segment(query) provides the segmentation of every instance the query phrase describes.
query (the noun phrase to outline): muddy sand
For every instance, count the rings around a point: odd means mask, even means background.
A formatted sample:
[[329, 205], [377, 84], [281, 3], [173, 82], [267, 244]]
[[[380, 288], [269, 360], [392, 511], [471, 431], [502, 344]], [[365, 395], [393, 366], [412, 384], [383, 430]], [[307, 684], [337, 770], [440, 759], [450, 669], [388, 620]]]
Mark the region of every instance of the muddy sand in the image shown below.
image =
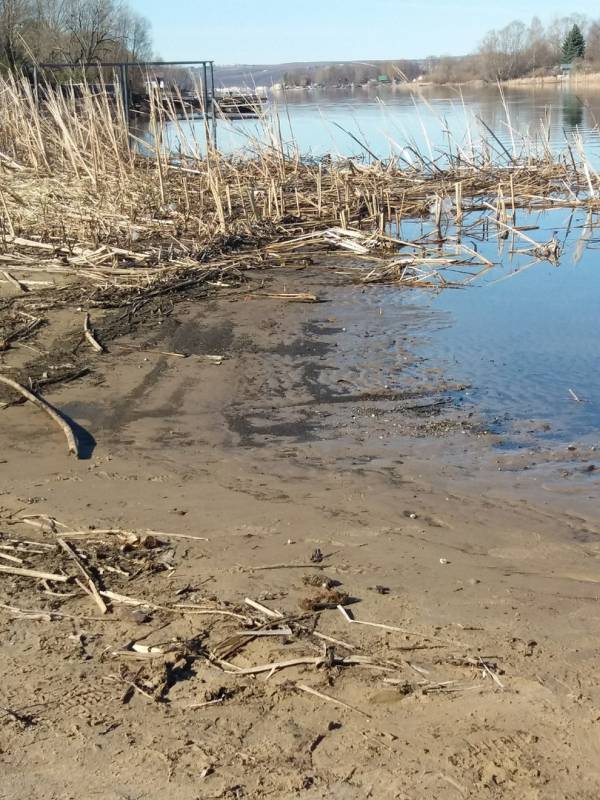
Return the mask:
[[[254, 296], [261, 285], [228, 291], [197, 302], [184, 302], [95, 357], [93, 374], [45, 395], [76, 422], [85, 445], [83, 460], [69, 458], [63, 436], [42, 413], [26, 403], [3, 410], [0, 461], [0, 565], [80, 577], [63, 583], [0, 572], [0, 751], [0, 798], [294, 798], [493, 798], [582, 800], [600, 797], [600, 683], [597, 668], [600, 533], [593, 452], [565, 451], [564, 457], [497, 450], [498, 438], [460, 397], [464, 389], [421, 358], [430, 312], [407, 305], [390, 317], [372, 294], [328, 275], [306, 272], [269, 275], [269, 291], [314, 291], [327, 303], [295, 304]], [[104, 596], [109, 609], [103, 616], [84, 573]], [[69, 531], [81, 531], [64, 549], [55, 543]], [[98, 529], [125, 530], [130, 534], [98, 533]]]

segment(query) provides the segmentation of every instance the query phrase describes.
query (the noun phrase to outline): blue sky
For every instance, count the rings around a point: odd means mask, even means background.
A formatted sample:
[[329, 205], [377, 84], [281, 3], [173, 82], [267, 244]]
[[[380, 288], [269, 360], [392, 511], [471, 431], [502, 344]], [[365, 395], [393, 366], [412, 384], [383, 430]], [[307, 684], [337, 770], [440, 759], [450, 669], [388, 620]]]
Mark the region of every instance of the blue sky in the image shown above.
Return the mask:
[[151, 20], [156, 52], [165, 60], [210, 58], [221, 64], [252, 63], [276, 63], [292, 61], [413, 58], [436, 54], [460, 54], [471, 51], [489, 28], [502, 26], [516, 18], [529, 22], [532, 16], [539, 15], [543, 21], [574, 12], [600, 18], [600, 4], [591, 0], [580, 0], [575, 8], [553, 0], [505, 0], [501, 2], [486, 0], [300, 0], [155, 0], [130, 0], [130, 4]]

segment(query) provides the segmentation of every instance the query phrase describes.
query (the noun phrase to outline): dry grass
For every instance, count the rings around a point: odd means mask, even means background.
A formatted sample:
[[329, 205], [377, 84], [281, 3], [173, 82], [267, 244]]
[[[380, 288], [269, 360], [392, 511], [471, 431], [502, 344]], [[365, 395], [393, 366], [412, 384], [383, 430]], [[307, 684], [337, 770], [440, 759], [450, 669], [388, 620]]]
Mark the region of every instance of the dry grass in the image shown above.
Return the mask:
[[[152, 102], [148, 140], [139, 141], [128, 130], [121, 107], [108, 94], [87, 90], [76, 98], [47, 90], [38, 106], [26, 79], [0, 77], [0, 368], [35, 389], [87, 375], [89, 364], [80, 342], [91, 341], [84, 324], [90, 309], [124, 309], [109, 316], [94, 310], [92, 337], [98, 334], [98, 350], [176, 297], [205, 294], [242, 281], [245, 270], [320, 264], [333, 256], [337, 271], [360, 283], [385, 283], [430, 289], [467, 284], [495, 264], [465, 245], [462, 238], [482, 225], [484, 233], [527, 240], [525, 251], [535, 258], [558, 259], [558, 243], [540, 244], [519, 232], [514, 224], [516, 210], [562, 206], [599, 208], [600, 178], [586, 161], [581, 140], [566, 143], [564, 153], [554, 156], [543, 128], [536, 143], [522, 140], [506, 118], [511, 145], [504, 145], [491, 130], [478, 140], [470, 129], [465, 144], [448, 137], [448, 151], [435, 159], [430, 145], [425, 154], [412, 145], [391, 159], [304, 159], [295, 145], [283, 142], [277, 114], [265, 117], [260, 140], [248, 140], [244, 154], [227, 155], [212, 149], [206, 126], [177, 118], [175, 108]], [[403, 220], [425, 219], [423, 235], [413, 242], [401, 239]], [[58, 308], [73, 312], [68, 336], [53, 331], [51, 317]], [[32, 361], [12, 363], [4, 358], [15, 351], [37, 354]], [[167, 147], [165, 130], [169, 128], [180, 145], [177, 154]], [[282, 300], [318, 300], [305, 292], [278, 296]]]
[[[492, 131], [477, 140], [470, 130], [465, 145], [449, 137], [448, 152], [436, 159], [411, 147], [389, 160], [325, 159], [319, 161], [303, 159], [296, 146], [283, 143], [277, 114], [264, 118], [261, 141], [248, 141], [244, 155], [225, 155], [211, 148], [205, 127], [177, 117], [175, 108], [152, 102], [148, 141], [141, 142], [129, 133], [118, 100], [88, 90], [76, 98], [48, 90], [38, 106], [26, 79], [0, 78], [0, 280], [26, 291], [52, 282], [55, 275], [75, 276], [98, 288], [104, 298], [131, 300], [131, 292], [152, 292], [172, 282], [182, 284], [182, 273], [202, 273], [218, 280], [220, 271], [316, 261], [332, 251], [366, 267], [362, 279], [437, 286], [446, 285], [439, 272], [442, 260], [488, 266], [480, 257], [446, 241], [441, 220], [450, 218], [459, 230], [470, 213], [480, 210], [506, 228], [518, 208], [545, 208], [560, 205], [598, 207], [600, 179], [585, 160], [581, 141], [567, 144], [560, 157], [553, 154], [543, 130], [535, 145], [520, 138], [507, 121], [512, 145], [505, 146]], [[399, 237], [403, 219], [429, 218], [431, 234], [426, 242], [403, 242]], [[179, 144], [178, 154], [168, 150], [163, 139], [168, 125]], [[50, 280], [38, 282], [35, 272], [43, 272]]]

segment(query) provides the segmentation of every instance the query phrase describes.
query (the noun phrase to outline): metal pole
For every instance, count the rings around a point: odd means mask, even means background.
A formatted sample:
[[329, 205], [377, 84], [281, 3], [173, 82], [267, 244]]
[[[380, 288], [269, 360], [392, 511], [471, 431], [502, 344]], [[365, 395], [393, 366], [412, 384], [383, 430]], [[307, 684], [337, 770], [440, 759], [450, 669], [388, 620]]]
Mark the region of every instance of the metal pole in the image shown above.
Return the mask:
[[207, 149], [209, 149], [208, 107], [208, 87], [207, 66], [207, 62], [203, 62], [203, 114]]
[[211, 90], [211, 103], [212, 125], [212, 135], [214, 148], [217, 149], [217, 120], [215, 100], [215, 92], [214, 69], [214, 62], [210, 61]]

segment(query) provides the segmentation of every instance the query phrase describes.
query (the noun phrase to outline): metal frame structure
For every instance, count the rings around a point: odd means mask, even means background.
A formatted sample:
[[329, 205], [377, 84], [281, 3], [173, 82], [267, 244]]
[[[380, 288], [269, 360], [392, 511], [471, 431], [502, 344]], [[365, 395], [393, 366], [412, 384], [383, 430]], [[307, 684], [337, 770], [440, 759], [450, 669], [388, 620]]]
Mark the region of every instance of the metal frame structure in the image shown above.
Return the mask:
[[40, 71], [66, 69], [84, 69], [93, 68], [100, 69], [109, 68], [119, 72], [123, 106], [127, 125], [130, 109], [129, 86], [129, 68], [133, 67], [141, 69], [159, 67], [202, 67], [202, 84], [204, 99], [204, 115], [206, 120], [209, 113], [209, 98], [210, 100], [210, 112], [213, 146], [217, 147], [217, 122], [216, 105], [214, 101], [215, 94], [214, 61], [210, 60], [200, 60], [198, 61], [158, 61], [136, 62], [64, 62], [31, 64], [34, 96], [37, 102], [39, 95], [39, 87]]

